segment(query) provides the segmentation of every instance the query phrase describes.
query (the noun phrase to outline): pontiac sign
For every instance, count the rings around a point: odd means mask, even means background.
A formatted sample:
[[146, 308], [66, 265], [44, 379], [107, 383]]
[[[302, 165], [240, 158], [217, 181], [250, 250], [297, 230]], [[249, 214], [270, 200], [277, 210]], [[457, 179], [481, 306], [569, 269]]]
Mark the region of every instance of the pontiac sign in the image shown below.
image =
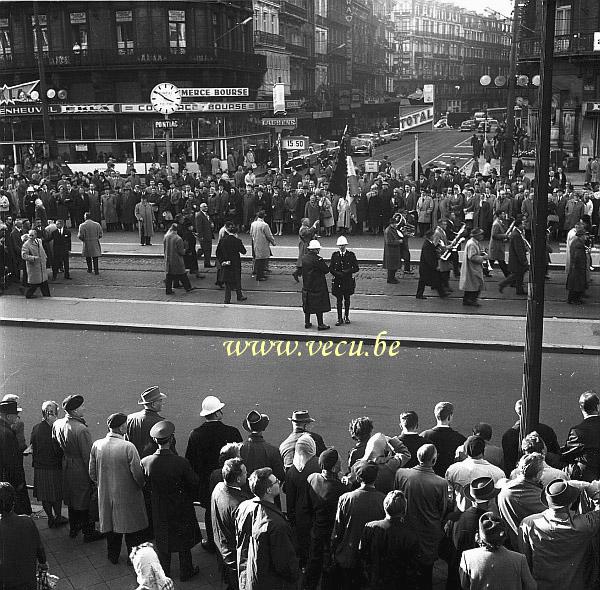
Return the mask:
[[399, 118], [399, 127], [403, 132], [420, 126], [432, 122], [434, 118], [433, 106], [430, 107], [427, 107], [415, 112], [405, 115], [401, 115]]

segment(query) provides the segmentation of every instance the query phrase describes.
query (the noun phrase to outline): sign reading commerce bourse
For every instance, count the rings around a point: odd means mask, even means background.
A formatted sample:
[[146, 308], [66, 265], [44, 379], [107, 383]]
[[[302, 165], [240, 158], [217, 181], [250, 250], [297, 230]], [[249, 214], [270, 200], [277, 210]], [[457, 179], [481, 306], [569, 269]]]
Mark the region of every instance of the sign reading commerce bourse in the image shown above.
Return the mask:
[[249, 88], [219, 88], [213, 87], [211, 88], [181, 88], [180, 91], [183, 98], [214, 97], [245, 97], [249, 96]]

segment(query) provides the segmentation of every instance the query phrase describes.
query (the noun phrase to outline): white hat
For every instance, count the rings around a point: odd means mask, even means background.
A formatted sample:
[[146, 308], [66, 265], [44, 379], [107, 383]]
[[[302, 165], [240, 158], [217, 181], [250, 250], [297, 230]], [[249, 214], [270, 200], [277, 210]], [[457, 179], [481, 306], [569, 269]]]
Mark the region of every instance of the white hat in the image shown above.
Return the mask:
[[345, 236], [342, 235], [337, 238], [336, 246], [348, 245], [348, 242]]
[[310, 250], [319, 249], [321, 248], [320, 242], [318, 240], [314, 240], [314, 239], [310, 241], [308, 247], [306, 247]]
[[213, 396], [207, 396], [202, 403], [202, 409], [199, 416], [206, 416], [214, 413], [222, 409], [225, 405], [217, 397]]

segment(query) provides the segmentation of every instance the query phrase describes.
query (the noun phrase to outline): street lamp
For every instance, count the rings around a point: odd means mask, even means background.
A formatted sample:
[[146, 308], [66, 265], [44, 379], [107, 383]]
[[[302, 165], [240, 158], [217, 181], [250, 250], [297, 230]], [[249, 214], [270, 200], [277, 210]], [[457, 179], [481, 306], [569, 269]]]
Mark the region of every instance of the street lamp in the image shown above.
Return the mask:
[[238, 23], [221, 35], [214, 40], [214, 48], [217, 49], [217, 42], [226, 36], [230, 33], [237, 28], [241, 26], [244, 26], [254, 19], [250, 16]]

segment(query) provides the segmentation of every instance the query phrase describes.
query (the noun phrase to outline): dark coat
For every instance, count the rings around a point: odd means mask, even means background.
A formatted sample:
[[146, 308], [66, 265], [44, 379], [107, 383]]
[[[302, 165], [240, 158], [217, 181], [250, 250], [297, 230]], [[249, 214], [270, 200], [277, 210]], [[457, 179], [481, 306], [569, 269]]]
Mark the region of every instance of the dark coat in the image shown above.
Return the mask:
[[584, 292], [587, 287], [587, 259], [584, 241], [579, 235], [572, 242], [570, 248], [570, 261], [566, 287], [568, 291], [579, 292]]
[[200, 210], [195, 216], [194, 224], [196, 233], [198, 234], [198, 238], [202, 241], [203, 240], [208, 241], [208, 240], [212, 241], [213, 237], [213, 232], [210, 219]]
[[583, 480], [592, 482], [600, 477], [600, 416], [590, 416], [577, 425], [570, 429], [565, 446], [562, 450], [562, 458], [568, 463], [577, 465], [580, 472], [579, 477]]
[[439, 476], [444, 477], [449, 466], [455, 462], [455, 452], [458, 446], [462, 445], [466, 439], [463, 435], [449, 427], [439, 427], [437, 426], [421, 433], [421, 436], [429, 443], [434, 444], [438, 453], [437, 461], [434, 467], [434, 472]]
[[521, 232], [517, 230], [512, 232], [510, 240], [509, 251], [508, 268], [511, 273], [518, 274], [523, 274], [528, 270], [529, 266], [526, 254], [526, 247]]
[[[514, 425], [505, 432], [502, 437], [502, 446], [505, 462], [505, 472], [509, 475], [515, 467], [521, 454], [520, 451], [520, 424], [518, 420]], [[536, 430], [544, 442], [547, 448], [546, 460], [549, 464], [553, 464], [549, 456], [552, 455], [556, 456], [560, 453], [560, 449], [555, 431], [549, 426], [539, 422], [535, 430]]]
[[0, 481], [10, 482], [14, 488], [25, 484], [25, 476], [23, 466], [23, 456], [19, 448], [17, 438], [15, 434], [8, 423], [0, 419]]
[[441, 280], [440, 273], [438, 270], [438, 259], [439, 257], [437, 248], [431, 241], [426, 239], [423, 243], [420, 258], [419, 277], [421, 281], [435, 289], [440, 289], [441, 285]]
[[19, 516], [12, 512], [0, 518], [0, 540], [2, 547], [2, 553], [0, 557], [0, 587], [4, 590], [36, 590], [37, 586], [36, 581], [37, 563], [46, 563], [46, 554], [35, 522], [29, 516]]
[[383, 269], [396, 270], [400, 268], [402, 264], [402, 258], [403, 246], [407, 238], [400, 236], [396, 227], [392, 225], [388, 225], [384, 231], [384, 241], [383, 264]]
[[265, 467], [269, 467], [273, 470], [273, 474], [281, 481], [285, 481], [285, 472], [282, 458], [279, 452], [278, 448], [265, 441], [262, 433], [251, 433], [247, 441], [243, 443], [240, 449], [240, 455], [250, 474], [257, 469]]
[[[157, 447], [155, 442], [151, 438], [149, 434], [151, 429], [157, 423], [166, 419], [157, 412], [149, 409], [142, 409], [141, 411], [128, 415], [126, 425], [127, 429], [125, 438], [134, 444], [141, 458], [143, 458], [155, 452]], [[172, 436], [171, 450], [175, 453], [175, 437]]]
[[354, 294], [355, 290], [356, 281], [352, 275], [360, 270], [355, 255], [352, 251], [346, 250], [344, 254], [339, 251], [337, 251], [332, 254], [329, 270], [333, 276], [331, 293], [335, 296], [350, 295]]
[[53, 255], [55, 261], [59, 261], [65, 258], [71, 250], [72, 243], [71, 242], [71, 231], [64, 227], [63, 228], [52, 231], [51, 238], [53, 245]]
[[193, 503], [193, 497], [199, 481], [188, 460], [172, 453], [172, 451], [159, 449], [156, 453], [142, 459], [141, 464], [151, 488], [152, 512], [152, 518], [157, 550], [165, 552], [177, 552], [191, 549], [202, 539]]
[[[226, 233], [219, 242], [216, 251], [216, 256], [221, 265], [223, 280], [226, 282], [235, 282], [240, 280], [241, 276], [241, 261], [240, 254], [246, 254], [246, 249], [241, 240], [234, 235]], [[227, 265], [222, 264], [227, 261], [231, 263]]]
[[418, 463], [417, 456], [417, 452], [419, 448], [428, 442], [423, 437], [416, 433], [404, 433], [397, 437], [406, 447], [410, 451], [411, 457], [407, 463], [402, 467], [408, 468], [415, 467]]
[[304, 312], [309, 314], [318, 313], [329, 312], [331, 308], [326, 278], [326, 275], [330, 272], [327, 263], [316, 252], [311, 251], [302, 258], [302, 272], [303, 284], [302, 299]]
[[227, 443], [242, 442], [242, 437], [238, 429], [224, 424], [220, 421], [206, 421], [200, 426], [191, 431], [189, 438], [185, 456], [200, 479], [198, 498], [202, 505], [206, 506], [210, 498], [209, 489], [209, 480], [211, 472], [219, 466], [219, 454], [222, 447]]

